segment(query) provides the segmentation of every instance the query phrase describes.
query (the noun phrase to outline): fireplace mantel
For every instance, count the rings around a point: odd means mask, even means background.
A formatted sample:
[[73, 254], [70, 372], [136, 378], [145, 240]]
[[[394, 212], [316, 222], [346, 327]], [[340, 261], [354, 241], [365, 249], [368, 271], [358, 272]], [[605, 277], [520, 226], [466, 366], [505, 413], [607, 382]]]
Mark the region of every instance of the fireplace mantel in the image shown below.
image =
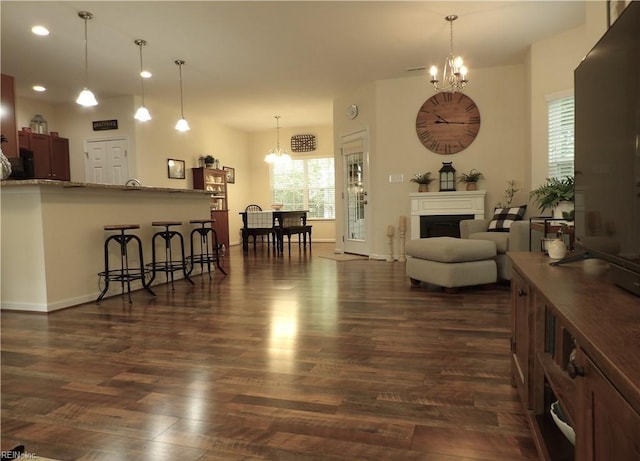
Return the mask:
[[431, 215], [474, 215], [475, 219], [485, 219], [485, 201], [486, 191], [482, 190], [475, 191], [428, 192], [422, 193], [410, 193], [411, 207], [411, 239], [420, 239], [420, 216]]

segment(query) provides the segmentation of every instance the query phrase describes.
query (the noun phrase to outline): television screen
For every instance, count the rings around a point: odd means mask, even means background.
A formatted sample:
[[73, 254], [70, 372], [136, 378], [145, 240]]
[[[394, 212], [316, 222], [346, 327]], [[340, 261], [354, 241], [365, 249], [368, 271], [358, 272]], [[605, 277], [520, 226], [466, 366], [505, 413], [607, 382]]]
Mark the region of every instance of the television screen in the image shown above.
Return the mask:
[[591, 256], [606, 260], [611, 263], [615, 282], [640, 296], [640, 2], [631, 2], [618, 19], [579, 65], [575, 72], [575, 188], [575, 227], [577, 244]]

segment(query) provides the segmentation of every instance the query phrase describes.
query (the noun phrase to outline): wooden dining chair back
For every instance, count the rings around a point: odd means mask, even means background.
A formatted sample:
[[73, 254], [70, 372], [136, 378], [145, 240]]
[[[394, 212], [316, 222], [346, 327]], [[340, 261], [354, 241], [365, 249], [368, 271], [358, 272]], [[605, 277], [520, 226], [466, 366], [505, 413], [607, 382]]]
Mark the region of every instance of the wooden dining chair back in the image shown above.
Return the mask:
[[[261, 236], [261, 242], [264, 243], [264, 236], [267, 236], [267, 246], [269, 247], [270, 242], [270, 238], [273, 234], [274, 238], [274, 245], [275, 243], [275, 231], [273, 227], [273, 221], [271, 217], [268, 223], [261, 224], [262, 227], [247, 226], [247, 229], [244, 230], [248, 237], [253, 237], [253, 242], [254, 252], [256, 249], [256, 242], [257, 236]], [[247, 214], [259, 212], [262, 212], [262, 208], [256, 204], [250, 204], [244, 209]]]
[[288, 213], [283, 219], [279, 230], [280, 236], [279, 241], [281, 246], [280, 250], [283, 252], [284, 235], [287, 237], [288, 245], [288, 253], [291, 254], [291, 235], [297, 235], [298, 237], [299, 250], [302, 242], [303, 246], [306, 251], [307, 241], [307, 234], [308, 236], [309, 249], [311, 250], [311, 238], [312, 226], [306, 223], [307, 212], [302, 211], [298, 213]]

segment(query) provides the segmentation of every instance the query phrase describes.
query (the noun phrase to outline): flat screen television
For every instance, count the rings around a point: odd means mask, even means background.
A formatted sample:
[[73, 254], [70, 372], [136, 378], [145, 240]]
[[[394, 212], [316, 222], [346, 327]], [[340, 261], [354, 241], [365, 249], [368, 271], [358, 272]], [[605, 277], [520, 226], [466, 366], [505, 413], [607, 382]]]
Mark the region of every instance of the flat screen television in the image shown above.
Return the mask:
[[611, 267], [609, 272], [614, 283], [640, 296], [640, 2], [631, 2], [575, 70], [575, 229], [577, 250], [582, 251], [582, 257], [593, 257], [607, 261]]

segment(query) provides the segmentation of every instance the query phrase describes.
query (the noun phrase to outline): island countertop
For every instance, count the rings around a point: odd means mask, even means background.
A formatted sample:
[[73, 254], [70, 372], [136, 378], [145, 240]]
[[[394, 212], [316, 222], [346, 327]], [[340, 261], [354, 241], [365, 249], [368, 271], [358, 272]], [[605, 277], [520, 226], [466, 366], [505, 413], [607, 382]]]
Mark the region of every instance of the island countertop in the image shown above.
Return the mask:
[[151, 191], [202, 194], [210, 194], [210, 191], [192, 189], [172, 188], [139, 185], [141, 186], [115, 185], [111, 184], [87, 183], [79, 182], [42, 179], [27, 179], [25, 180], [4, 180], [0, 181], [0, 187], [19, 186], [46, 186], [68, 188], [108, 189], [113, 190], [136, 191]]
[[[141, 238], [143, 244], [144, 262], [150, 262], [152, 237], [159, 229], [151, 224], [155, 221], [179, 221], [183, 224], [175, 229], [183, 235], [187, 253], [190, 249], [189, 237], [194, 226], [188, 221], [199, 219], [210, 219], [210, 191], [147, 186], [126, 186], [82, 183], [53, 180], [36, 179], [0, 181], [1, 216], [0, 233], [2, 256], [0, 263], [0, 308], [5, 309], [47, 312], [96, 300], [101, 288], [98, 273], [104, 270], [104, 244], [107, 234], [104, 225], [137, 224], [141, 227], [133, 232]], [[114, 284], [114, 289], [108, 291], [107, 296], [119, 293], [119, 284]], [[119, 252], [110, 250], [114, 262], [120, 260]], [[162, 279], [155, 283], [165, 283]]]

